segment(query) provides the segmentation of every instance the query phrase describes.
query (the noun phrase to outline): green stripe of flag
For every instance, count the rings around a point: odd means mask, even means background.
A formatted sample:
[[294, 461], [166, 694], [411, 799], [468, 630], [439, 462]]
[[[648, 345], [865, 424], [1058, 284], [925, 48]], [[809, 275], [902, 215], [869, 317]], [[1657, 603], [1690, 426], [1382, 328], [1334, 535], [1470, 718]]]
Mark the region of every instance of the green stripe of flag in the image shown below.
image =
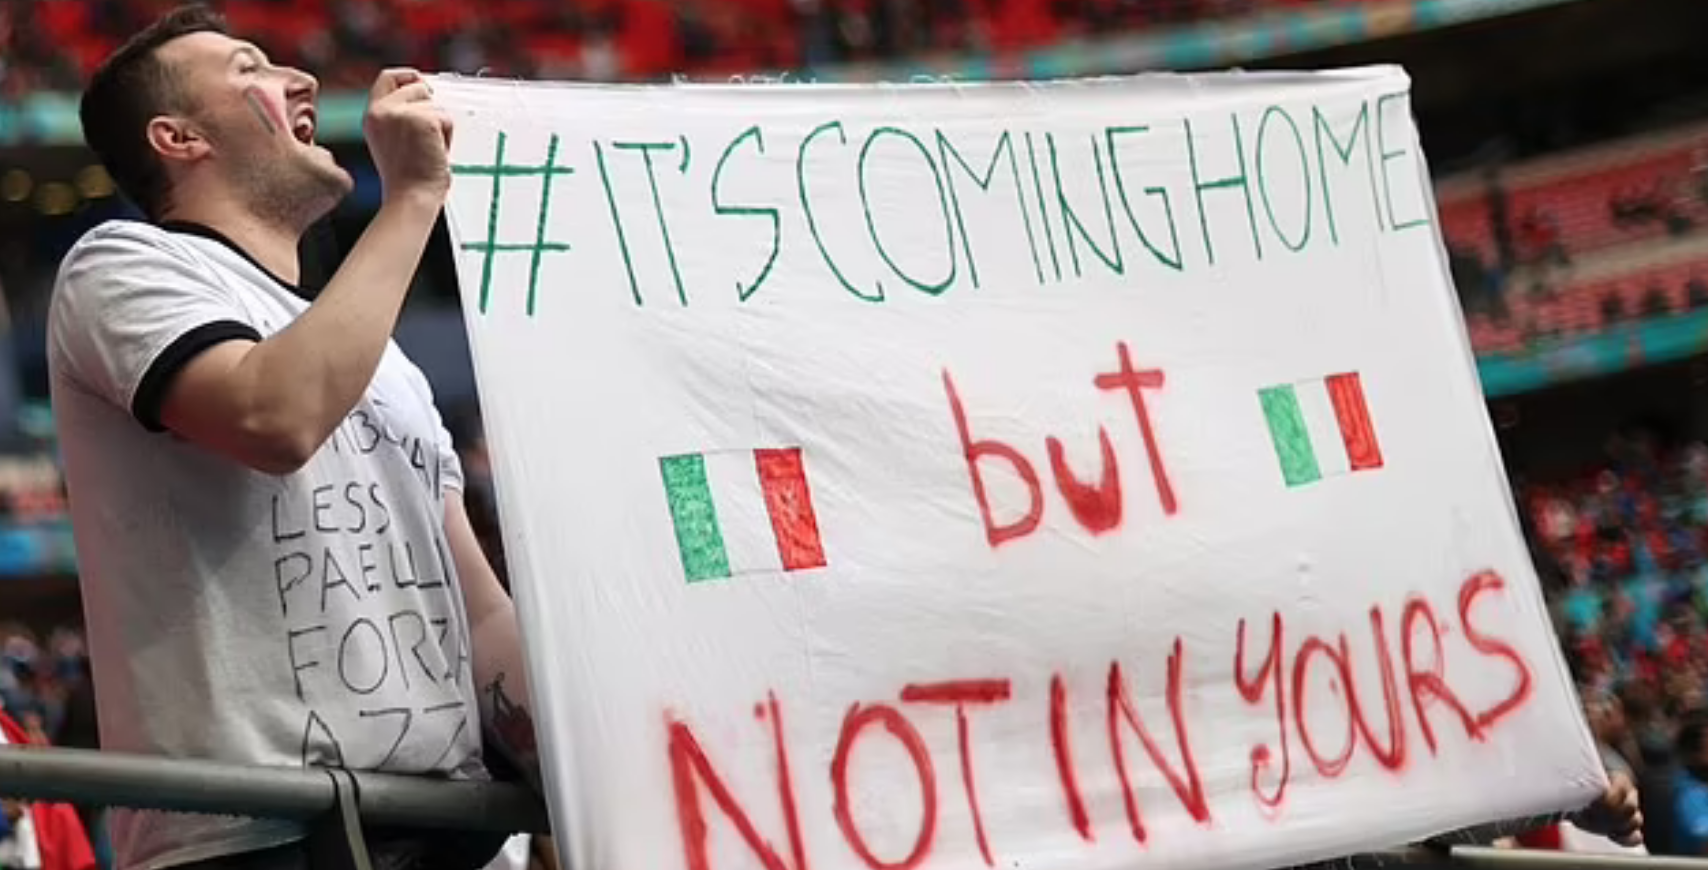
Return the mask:
[[1287, 485], [1292, 487], [1311, 483], [1321, 479], [1321, 473], [1294, 387], [1290, 385], [1283, 385], [1260, 390], [1260, 400]]
[[689, 583], [730, 577], [729, 561], [708, 481], [704, 456], [697, 454], [660, 458], [660, 464], [683, 566]]

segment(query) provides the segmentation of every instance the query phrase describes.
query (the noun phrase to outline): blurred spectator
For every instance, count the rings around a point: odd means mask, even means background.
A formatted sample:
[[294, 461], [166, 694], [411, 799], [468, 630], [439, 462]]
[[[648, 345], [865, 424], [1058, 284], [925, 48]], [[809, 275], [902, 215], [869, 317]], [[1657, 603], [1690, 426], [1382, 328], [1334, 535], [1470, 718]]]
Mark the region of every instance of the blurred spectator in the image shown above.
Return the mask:
[[1619, 697], [1629, 732], [1628, 741], [1635, 749], [1636, 782], [1642, 806], [1650, 810], [1645, 813], [1644, 841], [1651, 854], [1664, 855], [1677, 854], [1677, 814], [1672, 810], [1676, 806], [1674, 733], [1657, 705], [1653, 688], [1648, 683], [1628, 683]]
[[63, 627], [53, 632], [45, 649], [41, 646], [36, 633], [19, 623], [0, 624], [0, 706], [16, 723], [32, 743], [50, 743], [97, 748], [94, 723], [88, 711], [76, 709], [88, 687], [87, 657], [81, 632]]
[[[87, 659], [81, 653], [81, 637], [71, 633], [76, 639], [77, 651], [74, 656], [61, 659], [59, 670], [61, 679], [69, 683], [62, 715], [53, 743], [66, 748], [88, 750], [100, 750], [99, 729], [93, 686], [89, 676]], [[107, 839], [105, 809], [99, 806], [79, 804], [75, 809], [96, 853], [97, 858], [102, 867], [110, 867], [112, 863], [110, 846]]]
[[[39, 870], [95, 870], [98, 864], [83, 826], [72, 806], [61, 803], [27, 803], [9, 800], [0, 801], [0, 867]], [[24, 743], [33, 740], [10, 716], [0, 712], [0, 745]]]
[[1686, 294], [1686, 304], [1689, 310], [1694, 311], [1708, 305], [1708, 282], [1704, 281], [1699, 271], [1693, 270], [1685, 286]]
[[1489, 268], [1475, 250], [1460, 246], [1448, 244], [1449, 268], [1462, 306], [1467, 313], [1480, 314], [1489, 317], [1497, 323], [1504, 323], [1509, 316], [1503, 295], [1502, 283], [1497, 270]]
[[1678, 825], [1675, 844], [1680, 855], [1697, 856], [1708, 856], [1708, 720], [1699, 713], [1692, 713], [1680, 728], [1678, 740], [1678, 768], [1675, 772], [1675, 803]]
[[1599, 302], [1599, 309], [1603, 327], [1609, 327], [1615, 325], [1625, 319], [1625, 306], [1624, 299], [1619, 290], [1615, 288], [1603, 293]]
[[[86, 652], [80, 631], [61, 627], [50, 634], [46, 649], [39, 645], [37, 633], [18, 623], [0, 624], [0, 744], [60, 745], [88, 749], [98, 748], [92, 709]], [[107, 854], [105, 836], [98, 809], [58, 804], [17, 805], [20, 812], [0, 815], [0, 867], [27, 866], [73, 870], [90, 870], [97, 866], [97, 853]], [[21, 855], [36, 863], [23, 864], [7, 863]], [[20, 823], [28, 832], [19, 840]]]
[[1517, 244], [1522, 262], [1529, 264], [1546, 264], [1569, 265], [1570, 259], [1565, 247], [1558, 220], [1551, 210], [1532, 206], [1519, 222]]
[[1615, 225], [1630, 228], [1638, 228], [1658, 222], [1672, 235], [1682, 235], [1692, 230], [1697, 222], [1683, 208], [1682, 204], [1674, 194], [1676, 182], [1665, 177], [1654, 178], [1650, 188], [1629, 188], [1613, 197], [1609, 203], [1610, 217]]
[[1497, 259], [1496, 268], [1502, 272], [1510, 270], [1519, 261], [1510, 213], [1510, 197], [1503, 180], [1501, 163], [1497, 161], [1486, 166], [1483, 173], [1485, 204], [1493, 233]]
[[1645, 293], [1641, 306], [1642, 315], [1646, 317], [1657, 317], [1672, 314], [1672, 303], [1664, 287], [1658, 282], [1651, 282]]

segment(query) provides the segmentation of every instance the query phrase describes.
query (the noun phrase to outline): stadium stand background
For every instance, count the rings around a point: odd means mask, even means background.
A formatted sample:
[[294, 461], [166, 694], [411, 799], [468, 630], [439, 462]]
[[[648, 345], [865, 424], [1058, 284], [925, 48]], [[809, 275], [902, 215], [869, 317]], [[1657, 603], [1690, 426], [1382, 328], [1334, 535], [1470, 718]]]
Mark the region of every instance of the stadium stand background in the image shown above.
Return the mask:
[[[328, 94], [321, 131], [359, 178], [357, 193], [304, 243], [305, 285], [324, 280], [377, 206], [378, 183], [355, 134], [362, 90], [382, 63], [494, 75], [607, 80], [717, 79], [758, 73], [841, 80], [902, 80], [921, 74], [973, 79], [1239, 67], [1301, 69], [1380, 63], [1402, 63], [1414, 78], [1414, 106], [1432, 167], [1453, 276], [1528, 535], [1594, 722], [1607, 743], [1635, 764], [1666, 748], [1672, 721], [1708, 703], [1708, 62], [1708, 3], [1701, 0], [550, 0], [232, 0], [216, 6], [278, 57], [317, 71]], [[27, 710], [50, 738], [77, 716], [78, 658], [76, 581], [45, 393], [41, 321], [57, 259], [92, 224], [130, 213], [78, 140], [73, 107], [80, 80], [118, 38], [165, 5], [155, 0], [0, 0], [0, 414], [0, 702]], [[477, 493], [485, 466], [448, 245], [440, 232], [419, 275], [397, 338], [425, 368], [465, 451]]]

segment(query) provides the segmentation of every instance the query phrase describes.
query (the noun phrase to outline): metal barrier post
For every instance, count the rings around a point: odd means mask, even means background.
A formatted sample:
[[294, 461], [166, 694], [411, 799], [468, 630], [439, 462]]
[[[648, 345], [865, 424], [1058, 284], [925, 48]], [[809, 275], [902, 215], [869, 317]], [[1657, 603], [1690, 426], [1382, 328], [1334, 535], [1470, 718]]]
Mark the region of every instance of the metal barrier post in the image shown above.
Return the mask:
[[359, 812], [360, 800], [359, 786], [350, 772], [341, 770], [325, 770], [326, 774], [333, 787], [334, 807], [312, 823], [307, 845], [312, 867], [333, 870], [371, 870], [370, 858], [366, 845]]

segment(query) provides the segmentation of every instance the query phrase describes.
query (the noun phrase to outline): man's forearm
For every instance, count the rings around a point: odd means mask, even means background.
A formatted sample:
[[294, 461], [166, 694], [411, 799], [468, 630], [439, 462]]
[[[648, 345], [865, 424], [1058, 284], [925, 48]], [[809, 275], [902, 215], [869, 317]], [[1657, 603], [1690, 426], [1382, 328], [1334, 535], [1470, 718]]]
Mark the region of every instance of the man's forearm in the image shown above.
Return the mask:
[[251, 415], [266, 429], [287, 432], [305, 455], [317, 449], [352, 409], [367, 388], [381, 360], [438, 215], [439, 205], [434, 199], [404, 195], [386, 201], [333, 278], [308, 310], [289, 326], [254, 346], [243, 358], [238, 373], [250, 387]]
[[526, 777], [533, 788], [540, 791], [542, 784], [530, 688], [522, 659], [522, 647], [513, 608], [508, 604], [488, 614], [473, 630], [474, 674], [480, 693], [480, 708], [489, 746], [495, 746]]

